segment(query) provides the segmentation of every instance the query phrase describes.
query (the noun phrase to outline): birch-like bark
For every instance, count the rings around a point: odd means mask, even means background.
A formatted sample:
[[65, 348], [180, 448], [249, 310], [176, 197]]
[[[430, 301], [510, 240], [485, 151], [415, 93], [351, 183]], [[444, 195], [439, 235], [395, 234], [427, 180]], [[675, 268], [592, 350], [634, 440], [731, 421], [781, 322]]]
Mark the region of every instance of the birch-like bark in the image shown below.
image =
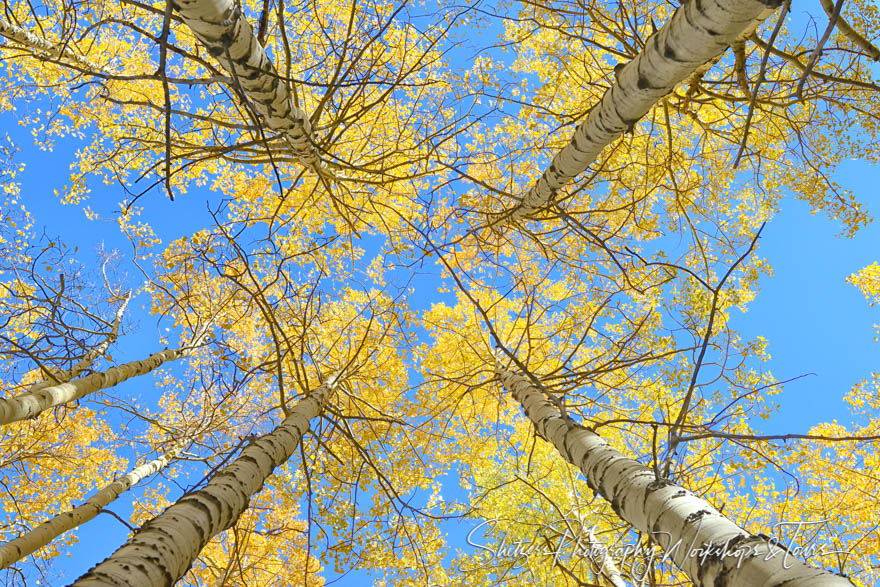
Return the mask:
[[268, 128], [282, 134], [286, 139], [296, 157], [306, 166], [322, 174], [327, 173], [322, 167], [311, 136], [311, 125], [308, 115], [294, 104], [287, 84], [280, 76], [255, 35], [253, 29], [241, 11], [241, 3], [234, 0], [169, 0], [198, 39], [232, 76], [233, 82], [237, 82], [257, 113], [262, 116]]
[[[864, 37], [852, 28], [842, 16], [838, 16], [836, 23], [838, 30], [852, 42], [869, 56], [873, 61], [880, 61], [880, 50]], [[830, 18], [834, 11], [834, 2], [831, 0], [821, 0], [822, 7]]]
[[185, 441], [180, 441], [160, 457], [137, 467], [125, 475], [115, 480], [92, 495], [82, 504], [66, 512], [53, 517], [22, 536], [0, 546], [0, 570], [40, 549], [68, 530], [75, 528], [93, 519], [108, 505], [122, 494], [145, 478], [165, 468], [185, 446]]
[[91, 366], [95, 359], [104, 355], [109, 347], [117, 339], [119, 327], [123, 316], [131, 297], [131, 292], [129, 292], [118, 309], [110, 332], [106, 338], [96, 347], [90, 351], [78, 362], [70, 369], [52, 375], [52, 379], [47, 379], [33, 384], [27, 391], [32, 393], [55, 384], [67, 382], [80, 374]]
[[648, 39], [643, 50], [618, 72], [616, 81], [576, 130], [569, 144], [555, 155], [549, 167], [524, 196], [503, 218], [517, 220], [530, 215], [546, 206], [560, 189], [594, 162], [601, 150], [634, 126], [656, 103], [696, 70], [719, 55], [736, 40], [748, 35], [781, 4], [781, 0], [688, 0], [677, 8], [671, 20]]
[[602, 577], [614, 587], [627, 587], [625, 582], [619, 569], [610, 555], [608, 547], [599, 542], [595, 534], [593, 527], [589, 524], [587, 519], [579, 513], [581, 508], [578, 504], [578, 500], [576, 495], [572, 490], [571, 495], [572, 502], [576, 507], [578, 527], [574, 530], [580, 535], [586, 528], [590, 549], [589, 554], [592, 562], [598, 565]]
[[49, 409], [81, 398], [94, 392], [112, 387], [128, 379], [151, 372], [166, 363], [189, 355], [193, 347], [175, 349], [167, 349], [154, 354], [145, 360], [135, 361], [107, 369], [103, 372], [97, 372], [73, 381], [52, 385], [11, 398], [0, 398], [0, 425], [35, 417]]
[[[606, 545], [601, 545], [602, 549], [601, 554], [601, 561], [599, 561], [600, 571], [601, 576], [605, 578], [613, 587], [627, 587], [620, 571], [607, 549]], [[588, 533], [589, 544], [600, 545], [595, 535], [594, 531], [591, 527]]]
[[64, 59], [85, 70], [92, 71], [103, 71], [102, 67], [74, 52], [68, 44], [55, 44], [32, 33], [10, 22], [4, 18], [0, 16], [0, 35], [18, 44], [43, 54], [52, 59]]
[[620, 453], [597, 434], [561, 415], [559, 411], [528, 379], [497, 364], [496, 373], [503, 385], [521, 405], [540, 436], [553, 444], [564, 458], [583, 472], [590, 487], [608, 501], [620, 518], [650, 537], [663, 548], [669, 558], [699, 587], [758, 587], [762, 586], [815, 587], [853, 586], [848, 580], [805, 564], [764, 536], [750, 534], [728, 519], [706, 501], [670, 481], [658, 478], [652, 470]]
[[290, 457], [309, 428], [311, 420], [321, 414], [328, 399], [336, 387], [338, 376], [334, 375], [298, 403], [287, 418], [272, 431], [252, 442], [233, 462], [216, 473], [204, 488], [184, 496], [158, 516], [146, 523], [118, 550], [75, 582], [76, 586], [130, 586], [170, 586], [182, 577], [211, 538], [234, 525], [249, 504], [251, 497], [262, 489], [264, 483], [274, 470]]

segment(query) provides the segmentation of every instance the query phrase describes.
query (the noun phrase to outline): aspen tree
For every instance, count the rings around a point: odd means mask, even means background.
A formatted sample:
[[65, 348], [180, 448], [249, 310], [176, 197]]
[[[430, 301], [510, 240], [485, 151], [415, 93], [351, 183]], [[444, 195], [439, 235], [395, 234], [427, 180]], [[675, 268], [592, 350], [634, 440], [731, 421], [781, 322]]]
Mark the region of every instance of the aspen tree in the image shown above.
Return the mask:
[[[875, 61], [880, 61], [880, 50], [867, 39], [855, 30], [842, 16], [838, 15], [836, 22], [836, 26], [841, 33], [845, 35], [848, 39], [862, 51]], [[835, 8], [833, 0], [820, 0], [822, 6], [829, 18], [833, 17]]]
[[0, 35], [49, 59], [65, 59], [75, 66], [91, 72], [104, 72], [103, 68], [90, 60], [78, 54], [66, 43], [55, 44], [28, 31], [12, 23], [0, 15]]
[[[332, 557], [337, 568], [440, 569], [439, 534], [412, 533], [401, 512], [411, 508], [403, 496], [413, 486], [426, 491], [434, 462], [453, 467], [456, 461], [476, 468], [492, 458], [487, 429], [518, 423], [518, 430], [532, 432], [508, 401], [493, 413], [495, 395], [486, 398], [481, 380], [450, 400], [444, 394], [426, 393], [415, 406], [406, 403], [412, 387], [405, 388], [408, 365], [396, 356], [411, 348], [414, 332], [399, 332], [381, 355], [370, 362], [376, 374], [346, 386], [346, 400], [325, 416], [345, 438], [323, 445], [316, 459], [303, 468], [308, 485], [294, 479], [263, 493], [258, 504], [252, 498], [276, 464], [287, 460], [308, 427], [309, 418], [320, 415], [331, 391], [322, 386], [309, 394], [303, 358], [311, 353], [297, 303], [308, 298], [305, 308], [321, 308], [320, 296], [312, 296], [323, 276], [333, 281], [331, 289], [354, 282], [358, 263], [367, 262], [360, 237], [364, 227], [374, 227], [377, 239], [390, 241], [369, 267], [369, 282], [385, 287], [385, 272], [396, 280], [385, 253], [397, 252], [407, 263], [426, 237], [447, 243], [433, 252], [448, 251], [454, 259], [447, 269], [477, 272], [491, 284], [494, 308], [508, 301], [527, 325], [521, 340], [528, 343], [530, 362], [547, 353], [550, 366], [543, 374], [572, 391], [587, 377], [598, 376], [610, 403], [636, 405], [641, 416], [658, 403], [647, 384], [628, 397], [640, 368], [658, 365], [691, 349], [679, 343], [701, 322], [707, 299], [698, 286], [662, 290], [676, 272], [687, 270], [698, 281], [712, 282], [710, 265], [722, 261], [752, 223], [761, 222], [772, 196], [741, 195], [725, 157], [706, 153], [727, 153], [714, 143], [684, 163], [680, 153], [707, 129], [729, 145], [737, 116], [713, 114], [709, 123], [681, 105], [676, 112], [672, 92], [688, 87], [683, 102], [711, 111], [718, 101], [735, 113], [743, 110], [742, 96], [711, 91], [728, 84], [732, 91], [760, 97], [758, 113], [779, 99], [791, 71], [781, 70], [766, 101], [755, 84], [751, 87], [744, 37], [763, 49], [755, 28], [779, 4], [777, 0], [685, 1], [670, 22], [651, 37], [644, 30], [658, 5], [608, 3], [606, 14], [614, 25], [615, 10], [633, 35], [604, 31], [594, 40], [611, 48], [597, 51], [595, 62], [581, 68], [577, 60], [540, 49], [535, 61], [554, 59], [579, 78], [582, 87], [542, 70], [525, 70], [548, 87], [547, 94], [570, 95], [572, 104], [560, 109], [535, 99], [549, 118], [583, 122], [571, 142], [518, 206], [507, 212], [512, 219], [541, 217], [558, 192], [647, 112], [659, 113], [668, 105], [673, 115], [691, 112], [698, 126], [677, 132], [667, 111], [668, 158], [660, 162], [651, 159], [664, 151], [653, 148], [654, 133], [634, 138], [646, 157], [624, 157], [597, 172], [598, 182], [617, 175], [609, 191], [615, 195], [597, 206], [592, 195], [579, 199], [579, 211], [567, 206], [559, 217], [581, 232], [557, 231], [552, 225], [530, 234], [502, 235], [506, 241], [477, 243], [476, 247], [455, 234], [470, 229], [458, 213], [471, 208], [482, 211], [483, 199], [469, 202], [447, 187], [449, 179], [435, 169], [447, 169], [446, 159], [471, 161], [471, 153], [492, 153], [498, 137], [476, 131], [459, 146], [456, 121], [492, 120], [496, 105], [489, 104], [460, 118], [439, 99], [451, 79], [431, 65], [446, 53], [447, 29], [418, 32], [420, 23], [399, 19], [395, 3], [310, 4], [310, 9], [277, 5], [280, 33], [286, 50], [295, 47], [286, 59], [277, 58], [296, 72], [280, 76], [244, 15], [254, 5], [229, 0], [170, 1], [164, 14], [166, 26], [162, 26], [162, 7], [132, 0], [113, 7], [79, 5], [76, 13], [64, 3], [44, 24], [35, 13], [26, 29], [0, 26], [0, 33], [12, 40], [4, 47], [11, 89], [37, 87], [64, 105], [51, 118], [67, 121], [72, 129], [94, 123], [95, 142], [80, 157], [80, 175], [96, 171], [121, 178], [149, 177], [164, 166], [155, 157], [165, 146], [165, 178], [205, 183], [232, 200], [230, 214], [214, 231], [201, 230], [164, 250], [169, 282], [153, 290], [154, 313], [197, 321], [235, 284], [215, 362], [200, 355], [192, 369], [202, 380], [215, 370], [218, 380], [229, 380], [222, 393], [205, 393], [198, 407], [170, 384], [171, 417], [189, 418], [193, 414], [219, 412], [222, 423], [209, 432], [224, 447], [242, 426], [252, 426], [255, 415], [277, 407], [280, 403], [287, 419], [276, 429], [246, 448], [236, 462], [213, 476], [206, 489], [184, 496], [82, 580], [84, 583], [169, 584], [186, 574], [196, 558], [209, 558], [212, 535], [236, 547], [227, 550], [229, 566], [244, 560], [248, 533], [253, 536], [263, 530], [255, 523], [249, 526], [241, 515], [249, 506], [255, 520], [270, 506], [282, 509], [275, 497], [286, 492], [291, 504], [309, 497], [309, 523], [339, 532], [352, 527], [347, 546], [321, 552], [322, 561]], [[675, 527], [679, 535], [711, 540], [725, 534], [742, 547], [768, 547], [703, 502], [592, 437], [563, 413], [558, 421], [536, 390], [510, 381], [510, 372], [499, 370], [546, 438], [561, 442], [562, 455], [580, 465], [584, 455], [599, 454], [589, 468], [589, 480], [638, 528], [653, 531], [655, 513], [662, 528]], [[467, 321], [436, 312], [452, 335], [434, 358], [418, 352], [419, 361], [432, 364], [427, 373], [443, 382], [470, 381], [487, 360], [445, 356], [467, 353], [481, 337], [466, 334]], [[690, 560], [678, 561], [698, 574], [697, 583], [762, 584], [782, 580], [801, 585], [814, 572], [813, 585], [830, 576], [801, 565], [795, 578], [788, 571], [749, 561], [749, 568], [731, 569], [731, 561], [718, 556], [706, 569], [694, 569]], [[70, 68], [84, 46], [91, 58], [116, 63], [122, 68], [114, 75], [82, 85], [58, 80], [55, 64]], [[84, 370], [82, 361], [53, 380], [38, 383], [28, 396], [38, 407], [31, 416], [79, 393], [75, 386], [89, 378], [69, 383], [73, 388], [57, 389]], [[537, 129], [533, 147], [504, 122], [498, 129], [505, 148], [531, 163], [541, 157], [549, 135]], [[612, 85], [604, 82], [608, 55], [636, 56], [634, 61], [618, 65], [616, 81], [592, 112], [586, 114], [580, 89]], [[658, 236], [677, 236], [674, 226], [691, 226], [695, 247], [680, 257], [648, 257], [654, 249], [669, 253]], [[733, 43], [739, 87], [731, 76], [709, 82], [700, 97], [701, 79]], [[318, 338], [333, 353], [340, 352], [351, 325], [344, 320], [329, 320]], [[499, 180], [486, 163], [455, 170], [485, 191]], [[788, 163], [776, 134], [761, 135], [763, 155], [784, 168]], [[723, 305], [747, 304], [756, 276], [745, 275]], [[386, 494], [391, 507], [368, 509], [356, 501], [360, 488]], [[177, 23], [176, 10], [201, 44], [194, 49], [188, 35], [179, 35], [179, 45], [171, 45], [167, 24]], [[490, 72], [472, 84], [462, 84], [461, 100], [496, 88]], [[303, 164], [318, 175], [330, 175], [324, 165], [346, 170], [352, 180], [333, 185], [314, 174], [298, 175]], [[607, 556], [601, 564], [605, 579], [617, 585], [628, 570]], [[273, 377], [277, 380], [277, 399], [270, 385], [239, 386], [241, 378]], [[633, 487], [654, 481], [658, 486], [639, 508]], [[736, 387], [775, 388], [776, 382], [756, 377], [734, 382]], [[766, 118], [755, 124], [800, 137], [801, 126], [766, 123]], [[527, 519], [517, 502], [495, 504], [495, 511]], [[664, 333], [663, 307], [687, 326]], [[565, 45], [578, 34], [559, 28], [547, 44]], [[851, 105], [864, 108], [871, 98], [835, 98], [844, 113]], [[686, 511], [660, 512], [673, 490]], [[846, 146], [848, 140], [829, 138], [829, 144], [802, 141], [808, 149]], [[598, 20], [588, 12], [592, 5], [575, 2], [587, 15], [558, 12], [555, 16]], [[308, 397], [291, 411], [286, 410], [294, 386]], [[722, 503], [708, 490], [692, 480], [681, 481], [715, 503]], [[396, 544], [403, 537], [414, 545], [412, 557], [401, 556]], [[797, 123], [823, 132], [822, 124], [798, 113]], [[230, 76], [218, 77], [204, 46]], [[76, 183], [70, 202], [84, 194], [86, 180]], [[255, 246], [252, 240], [265, 223], [269, 235]], [[511, 273], [510, 289], [500, 286], [506, 265]], [[52, 514], [17, 523], [27, 529]], [[217, 573], [217, 583], [247, 576]], [[613, 147], [633, 153], [636, 148], [620, 140]], [[229, 97], [232, 89], [243, 96], [245, 108]], [[413, 35], [432, 48], [414, 50]], [[511, 164], [510, 184], [524, 172]], [[48, 417], [15, 428], [51, 424]], [[52, 41], [61, 38], [79, 40], [78, 47]], [[409, 308], [401, 308], [401, 321], [410, 325]], [[36, 394], [54, 390], [40, 407]], [[161, 55], [159, 68], [151, 60], [150, 48]], [[529, 291], [529, 302], [514, 301], [521, 291]], [[815, 104], [779, 109], [806, 112]], [[734, 452], [734, 464], [747, 459], [746, 452]], [[437, 111], [437, 119], [421, 114], [423, 107]], [[281, 47], [281, 38], [269, 39], [267, 47]], [[510, 94], [500, 91], [491, 98], [500, 102]], [[131, 236], [139, 226], [125, 218]], [[338, 364], [335, 356], [314, 363]], [[182, 90], [190, 82], [203, 92]], [[391, 445], [388, 435], [404, 429]], [[560, 487], [544, 478], [544, 489]], [[688, 178], [679, 189], [677, 172]], [[317, 148], [313, 131], [324, 138]], [[323, 334], [338, 335], [331, 345]], [[463, 439], [448, 448], [444, 440]], [[847, 584], [833, 576], [828, 584]], [[109, 386], [99, 377], [96, 389]], [[352, 504], [343, 489], [352, 488]], [[512, 448], [521, 452], [523, 437]], [[515, 18], [533, 28], [531, 19]], [[44, 30], [42, 38], [26, 32]]]
[[68, 382], [90, 367], [98, 357], [104, 356], [109, 347], [117, 339], [120, 324], [125, 311], [131, 298], [131, 291], [125, 297], [117, 310], [113, 324], [110, 331], [103, 341], [95, 348], [87, 352], [85, 356], [72, 367], [59, 373], [53, 374], [51, 378], [35, 383], [28, 389], [28, 393], [33, 393], [40, 390], [55, 384]]
[[[618, 567], [607, 550], [599, 546], [596, 552], [596, 556], [591, 557], [598, 567], [600, 575], [604, 578], [614, 587], [626, 587], [626, 584]], [[582, 530], [586, 529], [587, 538], [590, 545], [601, 545], [595, 534], [594, 528], [590, 527], [589, 522], [585, 517], [578, 515], [577, 520], [579, 526], [578, 530]], [[571, 497], [573, 504], [578, 502], [576, 495], [572, 492]]]
[[178, 0], [174, 4], [183, 20], [207, 49], [233, 77], [233, 82], [239, 86], [269, 129], [283, 134], [296, 157], [306, 166], [316, 171], [321, 170], [319, 157], [313, 145], [309, 116], [294, 104], [288, 85], [280, 76], [255, 35], [252, 27], [243, 14], [240, 3], [229, 0]]
[[113, 481], [92, 495], [82, 504], [66, 512], [57, 515], [28, 532], [0, 546], [0, 570], [40, 549], [65, 532], [81, 525], [96, 517], [107, 506], [130, 488], [149, 476], [162, 470], [178, 455], [185, 445], [185, 441], [178, 441], [166, 452], [159, 457], [135, 468], [123, 476]]
[[674, 563], [698, 586], [732, 586], [785, 585], [789, 587], [852, 585], [848, 580], [804, 564], [765, 536], [749, 534], [708, 503], [686, 489], [658, 476], [654, 471], [619, 452], [597, 434], [562, 415], [537, 387], [525, 377], [496, 363], [495, 372], [504, 388], [520, 403], [539, 436], [552, 443], [566, 461], [580, 468], [591, 488], [605, 498], [622, 519], [657, 542]]
[[52, 385], [24, 393], [15, 397], [0, 399], [0, 425], [35, 417], [48, 409], [74, 401], [92, 393], [112, 387], [128, 379], [151, 372], [169, 362], [188, 356], [192, 351], [192, 346], [173, 349], [168, 349], [158, 352], [143, 360], [134, 361], [110, 368], [102, 372], [97, 372], [73, 381]]
[[677, 8], [672, 18], [646, 42], [645, 47], [634, 59], [618, 70], [616, 81], [576, 130], [569, 144], [555, 155], [549, 167], [506, 217], [515, 220], [526, 217], [543, 208], [552, 200], [556, 192], [588, 167], [603, 149], [636, 124], [652, 107], [655, 103], [674, 89], [676, 85], [721, 53], [734, 42], [748, 35], [782, 3], [775, 0], [737, 0], [730, 2], [719, 0], [689, 0]]
[[252, 496], [261, 490], [266, 480], [278, 466], [287, 461], [299, 444], [312, 419], [318, 417], [339, 382], [339, 375], [333, 375], [293, 407], [289, 415], [273, 430], [250, 443], [233, 462], [216, 473], [204, 488], [184, 496], [158, 516], [149, 521], [112, 555], [76, 581], [74, 585], [172, 585], [187, 572], [198, 555], [211, 538], [232, 526], [247, 508]]

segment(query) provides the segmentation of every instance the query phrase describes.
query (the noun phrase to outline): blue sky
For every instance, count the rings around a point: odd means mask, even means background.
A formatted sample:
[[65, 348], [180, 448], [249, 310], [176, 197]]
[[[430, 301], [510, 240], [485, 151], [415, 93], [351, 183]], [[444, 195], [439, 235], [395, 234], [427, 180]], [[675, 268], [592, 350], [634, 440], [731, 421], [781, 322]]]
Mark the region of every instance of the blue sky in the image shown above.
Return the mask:
[[[874, 222], [851, 239], [837, 236], [841, 228], [821, 213], [813, 215], [805, 204], [790, 197], [782, 199], [780, 212], [763, 232], [758, 254], [770, 260], [775, 275], [761, 277], [761, 291], [745, 313], [734, 312], [731, 324], [747, 337], [762, 335], [769, 341], [770, 369], [779, 380], [814, 373], [788, 385], [778, 400], [782, 410], [763, 426], [766, 433], [807, 432], [811, 425], [832, 419], [848, 423], [851, 418], [841, 398], [855, 382], [880, 369], [873, 325], [880, 322], [880, 310], [870, 307], [861, 292], [845, 282], [847, 276], [880, 258], [880, 225]], [[66, 183], [72, 146], [63, 143], [54, 154], [36, 149], [29, 137], [16, 132], [20, 152], [17, 159], [28, 164], [21, 178], [23, 201], [35, 216], [37, 227], [79, 249], [81, 255], [92, 254], [100, 244], [129, 253], [113, 222], [89, 222], [80, 208], [60, 205], [53, 193]], [[168, 240], [208, 221], [206, 206], [212, 195], [197, 188], [173, 203], [160, 194], [151, 194], [142, 200]], [[107, 555], [124, 539], [125, 530], [108, 516], [102, 516], [80, 529], [81, 541], [58, 566], [71, 579]], [[121, 340], [115, 355], [124, 361], [154, 352], [156, 319], [146, 314], [147, 299], [142, 298], [132, 307], [131, 318], [137, 329]], [[835, 178], [871, 209], [876, 207], [876, 190], [872, 167], [863, 162], [847, 162]], [[121, 194], [119, 188], [97, 184], [90, 205], [103, 216], [110, 217]], [[148, 398], [157, 395], [150, 380], [126, 382], [126, 395]], [[470, 522], [449, 525], [450, 542], [463, 546]], [[127, 506], [115, 504], [112, 509], [124, 517], [130, 511]], [[349, 576], [338, 584], [358, 584], [362, 577]]]
[[[768, 340], [772, 358], [768, 366], [777, 379], [787, 379], [808, 373], [815, 373], [790, 384], [778, 399], [781, 411], [762, 426], [765, 433], [806, 432], [812, 425], [832, 419], [849, 423], [850, 416], [841, 398], [855, 382], [880, 369], [873, 325], [880, 322], [880, 309], [870, 307], [861, 292], [845, 282], [847, 276], [880, 258], [880, 226], [876, 221], [850, 239], [836, 236], [841, 228], [822, 213], [812, 216], [807, 205], [788, 196], [781, 201], [780, 212], [763, 232], [758, 254], [770, 260], [775, 275], [761, 278], [761, 291], [745, 313], [734, 312], [730, 324], [747, 338], [762, 336]], [[79, 249], [81, 256], [91, 255], [102, 242], [108, 249], [118, 248], [127, 255], [131, 252], [113, 222], [89, 222], [80, 208], [60, 205], [54, 193], [68, 183], [69, 166], [76, 145], [61, 141], [51, 153], [35, 148], [32, 137], [15, 124], [13, 117], [5, 113], [1, 119], [21, 151], [16, 158], [28, 165], [21, 176], [23, 201], [35, 217], [37, 227]], [[149, 208], [151, 222], [167, 242], [211, 222], [206, 205], [217, 200], [209, 192], [195, 188], [172, 203], [159, 191], [150, 192], [139, 204]], [[78, 531], [82, 541], [56, 566], [72, 579], [113, 551], [125, 537], [125, 528], [107, 516], [101, 516]], [[141, 297], [130, 308], [130, 321], [136, 328], [121, 340], [113, 357], [122, 361], [140, 358], [156, 350], [156, 319], [147, 313], [148, 299]], [[876, 169], [863, 162], [847, 162], [834, 178], [876, 214], [877, 210]], [[90, 206], [103, 217], [112, 218], [123, 195], [119, 188], [94, 182]], [[127, 396], [147, 399], [158, 395], [150, 380], [125, 382]], [[470, 522], [449, 525], [450, 542], [463, 546]], [[126, 518], [131, 508], [114, 503], [113, 510]], [[352, 575], [337, 584], [362, 584], [363, 579]]]
[[[880, 369], [874, 324], [880, 323], [880, 310], [871, 306], [859, 290], [845, 281], [849, 275], [880, 259], [880, 225], [875, 221], [852, 238], [838, 237], [839, 227], [822, 213], [812, 215], [807, 204], [788, 196], [781, 201], [781, 211], [763, 232], [758, 254], [770, 260], [775, 275], [761, 278], [761, 290], [744, 315], [733, 315], [731, 324], [746, 336], [762, 335], [769, 341], [770, 369], [777, 378], [783, 380], [807, 373], [816, 373], [788, 385], [778, 401], [782, 405], [779, 414], [767, 423], [767, 432], [806, 432], [811, 424], [836, 418], [839, 422], [849, 422], [851, 418], [840, 398], [859, 380]], [[877, 211], [876, 167], [863, 162], [847, 161], [834, 179], [849, 189], [873, 212]]]

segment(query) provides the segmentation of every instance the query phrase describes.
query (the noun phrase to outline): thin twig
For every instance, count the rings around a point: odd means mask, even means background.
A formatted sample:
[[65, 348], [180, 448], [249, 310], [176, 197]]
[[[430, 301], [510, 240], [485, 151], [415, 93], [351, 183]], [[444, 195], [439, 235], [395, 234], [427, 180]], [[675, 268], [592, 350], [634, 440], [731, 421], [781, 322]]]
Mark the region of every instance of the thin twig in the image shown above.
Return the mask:
[[829, 22], [823, 35], [816, 47], [815, 47], [798, 83], [795, 94], [798, 101], [803, 101], [802, 94], [807, 78], [823, 52], [824, 45], [828, 40], [835, 27], [841, 12], [844, 0], [837, 0], [832, 13], [829, 18]]
[[728, 270], [713, 291], [713, 299], [708, 321], [703, 338], [700, 352], [697, 359], [687, 391], [683, 399], [682, 406], [674, 424], [669, 431], [668, 447], [664, 467], [664, 473], [668, 477], [673, 454], [680, 441], [678, 430], [685, 422], [701, 368], [713, 331], [713, 327], [718, 308], [719, 297], [724, 284], [738, 266], [752, 253], [765, 226], [763, 223], [752, 240], [749, 247]]
[[171, 201], [175, 201], [171, 185], [171, 177], [172, 173], [171, 166], [171, 111], [170, 88], [166, 73], [167, 51], [167, 41], [170, 29], [170, 24], [172, 13], [172, 3], [167, 0], [165, 9], [162, 32], [159, 41], [159, 62], [157, 74], [162, 80], [165, 104], [164, 113], [165, 155], [165, 173], [164, 182], [166, 191]]
[[751, 93], [751, 97], [743, 131], [743, 135], [741, 141], [738, 151], [733, 163], [733, 169], [737, 168], [746, 146], [757, 99], [759, 88], [764, 79], [771, 49], [781, 29], [783, 23], [790, 9], [791, 0], [786, 0], [780, 10], [778, 19], [763, 56], [757, 80]]

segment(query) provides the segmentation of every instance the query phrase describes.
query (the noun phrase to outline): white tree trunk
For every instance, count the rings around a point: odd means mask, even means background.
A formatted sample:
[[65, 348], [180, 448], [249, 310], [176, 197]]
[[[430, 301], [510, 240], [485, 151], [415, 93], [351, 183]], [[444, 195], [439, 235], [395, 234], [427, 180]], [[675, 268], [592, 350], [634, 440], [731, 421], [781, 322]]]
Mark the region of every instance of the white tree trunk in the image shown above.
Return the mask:
[[53, 59], [64, 59], [83, 70], [101, 72], [104, 68], [75, 53], [68, 44], [56, 45], [10, 22], [4, 18], [0, 16], [0, 35], [9, 39], [23, 46], [43, 54], [47, 57]]
[[[872, 59], [875, 61], [880, 61], [880, 50], [864, 37], [852, 28], [841, 14], [839, 15], [836, 22], [837, 29]], [[833, 16], [834, 8], [834, 2], [831, 0], [820, 0], [824, 10], [829, 17]]]
[[762, 536], [750, 534], [725, 517], [707, 502], [668, 480], [658, 479], [652, 470], [623, 455], [595, 433], [560, 415], [558, 409], [525, 377], [507, 370], [498, 363], [496, 373], [504, 387], [519, 402], [540, 436], [553, 444], [568, 462], [580, 468], [591, 488], [605, 498], [620, 517], [639, 531], [648, 535], [668, 553], [669, 557], [697, 586], [738, 587], [784, 586], [786, 587], [853, 586], [848, 580], [825, 571], [808, 566]]
[[320, 164], [320, 159], [312, 142], [310, 117], [293, 103], [287, 83], [281, 78], [256, 37], [251, 26], [241, 12], [240, 3], [233, 0], [173, 0], [174, 5], [183, 20], [209, 52], [233, 76], [233, 83], [238, 83], [258, 114], [264, 118], [267, 127], [284, 135], [297, 158], [306, 166], [320, 173], [324, 173]]
[[123, 302], [117, 310], [111, 331], [101, 344], [89, 352], [76, 364], [72, 368], [53, 375], [54, 381], [49, 379], [38, 382], [32, 385], [27, 391], [31, 393], [58, 383], [64, 383], [77, 376], [90, 367], [97, 358], [104, 355], [109, 347], [117, 339], [119, 326], [132, 294], [129, 292], [124, 299]]
[[587, 536], [591, 549], [589, 552], [591, 561], [599, 566], [600, 574], [604, 579], [614, 587], [627, 587], [620, 571], [608, 551], [608, 545], [604, 545], [598, 541], [593, 528], [588, 519], [580, 513], [582, 508], [576, 495], [573, 490], [570, 494], [571, 500], [578, 524], [574, 531], [579, 534], [587, 529]]
[[671, 20], [648, 39], [644, 48], [636, 57], [618, 72], [616, 81], [576, 130], [569, 144], [556, 154], [549, 167], [517, 204], [504, 218], [518, 220], [546, 206], [558, 190], [583, 171], [596, 159], [601, 150], [630, 129], [659, 101], [699, 67], [719, 55], [735, 40], [749, 34], [782, 3], [778, 0], [688, 0], [677, 8]]
[[191, 351], [191, 347], [180, 349], [167, 349], [155, 354], [144, 360], [131, 362], [69, 382], [58, 384], [27, 392], [16, 397], [0, 399], [0, 425], [35, 417], [46, 410], [81, 398], [91, 393], [111, 387], [130, 378], [148, 373], [168, 362], [189, 355]]
[[[606, 549], [601, 552], [600, 575], [604, 578], [614, 587], [627, 587], [625, 582], [619, 569]], [[590, 528], [588, 534], [588, 538], [591, 545], [599, 545], [600, 548], [607, 548], [607, 545], [602, 545], [596, 538], [594, 530]]]
[[185, 446], [185, 441], [180, 441], [161, 457], [137, 467], [122, 477], [115, 480], [88, 498], [84, 503], [41, 524], [26, 534], [0, 546], [0, 570], [40, 549], [65, 532], [91, 520], [120, 495], [145, 478], [165, 468]]
[[172, 585], [184, 575], [210, 539], [233, 525], [247, 508], [251, 497], [262, 489], [263, 484], [273, 471], [290, 457], [309, 428], [311, 420], [322, 413], [327, 399], [335, 389], [338, 378], [334, 375], [297, 404], [286, 419], [271, 432], [252, 442], [232, 463], [215, 473], [204, 488], [182, 497], [162, 513], [145, 524], [122, 546], [112, 555], [73, 583], [78, 586], [113, 585], [161, 586]]

